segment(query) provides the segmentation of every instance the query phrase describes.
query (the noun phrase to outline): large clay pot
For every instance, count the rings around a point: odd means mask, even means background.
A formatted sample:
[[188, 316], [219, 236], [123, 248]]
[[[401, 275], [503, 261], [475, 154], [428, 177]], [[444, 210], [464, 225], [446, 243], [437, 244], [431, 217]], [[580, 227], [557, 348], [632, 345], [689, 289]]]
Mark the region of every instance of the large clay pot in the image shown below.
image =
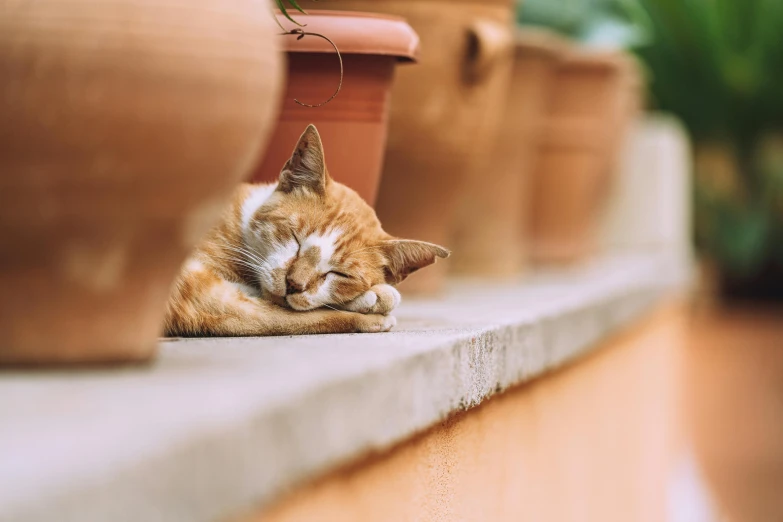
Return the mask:
[[[322, 103], [334, 94], [340, 81], [340, 66], [334, 47], [326, 40], [312, 35], [299, 39], [294, 36], [283, 36], [283, 43], [288, 54], [288, 77], [282, 111], [263, 161], [254, 174], [255, 181], [275, 181], [303, 130], [309, 122], [316, 125], [324, 143], [329, 171], [332, 177], [357, 191], [368, 203], [373, 204], [377, 195], [386, 145], [391, 91], [396, 64], [414, 61], [418, 53], [419, 39], [411, 27], [401, 18], [374, 14], [322, 11], [305, 15], [297, 12], [295, 18], [307, 32], [321, 34], [331, 39], [339, 50], [344, 64], [344, 75], [341, 90], [335, 98], [320, 107], [305, 107], [294, 100], [313, 105]], [[288, 30], [298, 28], [278, 13], [278, 20]]]
[[218, 217], [237, 182], [249, 173], [272, 125], [281, 92], [282, 60], [267, 4], [256, 0], [104, 0], [96, 3], [73, 0], [41, 0], [33, 2], [4, 2], [0, 7], [0, 364], [102, 363], [146, 360], [154, 354], [171, 284], [188, 252]]
[[637, 105], [630, 94], [637, 84], [629, 80], [632, 65], [627, 56], [620, 53], [609, 54], [573, 51], [559, 63], [552, 87], [547, 119], [543, 129], [532, 186], [532, 211], [530, 227], [530, 253], [533, 261], [547, 263], [577, 262], [594, 251], [601, 211], [615, 170], [617, 156], [633, 110]]
[[567, 48], [566, 41], [547, 31], [531, 29], [517, 31], [512, 73], [509, 91], [498, 135], [484, 170], [476, 169], [468, 179], [466, 197], [462, 198], [457, 233], [454, 239], [454, 272], [469, 275], [507, 277], [519, 274], [526, 261], [527, 226], [526, 219], [529, 214], [530, 176], [536, 154], [539, 148], [538, 140], [546, 111], [555, 69], [560, 58]]
[[[388, 13], [404, 17], [421, 37], [422, 51], [418, 66], [400, 69], [393, 90], [388, 146], [377, 206], [378, 215], [386, 230], [393, 234], [448, 245], [452, 236], [458, 201], [464, 196], [464, 183], [475, 168], [487, 173], [487, 166], [482, 164], [496, 132], [502, 112], [511, 69], [512, 23], [515, 3], [511, 0], [329, 0], [329, 8]], [[441, 262], [410, 277], [401, 288], [408, 293], [432, 293], [441, 290], [449, 263]], [[326, 7], [327, 3], [321, 2], [314, 7]]]

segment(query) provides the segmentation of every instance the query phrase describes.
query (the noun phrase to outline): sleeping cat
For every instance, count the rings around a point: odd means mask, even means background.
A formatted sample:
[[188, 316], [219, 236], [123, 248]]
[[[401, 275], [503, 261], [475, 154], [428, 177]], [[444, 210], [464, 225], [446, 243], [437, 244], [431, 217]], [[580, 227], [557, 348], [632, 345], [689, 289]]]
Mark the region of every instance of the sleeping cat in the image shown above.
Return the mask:
[[321, 140], [316, 128], [310, 124], [301, 137], [292, 155], [283, 168], [277, 184], [240, 185], [222, 220], [185, 263], [169, 300], [165, 328], [168, 336], [251, 336], [389, 331], [397, 322], [389, 315], [400, 302], [400, 294], [393, 286], [413, 272], [449, 255], [444, 248], [425, 242], [395, 239], [384, 232], [373, 210], [355, 192], [330, 178], [326, 167]]

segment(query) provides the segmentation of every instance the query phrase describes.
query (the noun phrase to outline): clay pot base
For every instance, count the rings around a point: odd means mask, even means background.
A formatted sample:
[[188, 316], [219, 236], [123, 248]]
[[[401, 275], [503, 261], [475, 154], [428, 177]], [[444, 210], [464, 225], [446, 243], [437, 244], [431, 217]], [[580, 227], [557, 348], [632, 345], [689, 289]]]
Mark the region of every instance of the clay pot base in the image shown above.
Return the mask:
[[4, 332], [0, 360], [1, 364], [102, 364], [145, 361], [154, 355], [171, 284], [187, 251], [182, 245], [183, 235], [180, 227], [157, 220], [139, 220], [136, 224], [120, 223], [103, 215], [107, 223], [100, 223], [99, 215], [92, 218], [96, 223], [91, 225], [80, 220], [62, 220], [61, 226], [37, 231], [27, 229], [24, 240], [16, 241], [16, 264], [6, 267], [0, 276], [0, 286], [16, 299], [0, 303], [0, 326]]

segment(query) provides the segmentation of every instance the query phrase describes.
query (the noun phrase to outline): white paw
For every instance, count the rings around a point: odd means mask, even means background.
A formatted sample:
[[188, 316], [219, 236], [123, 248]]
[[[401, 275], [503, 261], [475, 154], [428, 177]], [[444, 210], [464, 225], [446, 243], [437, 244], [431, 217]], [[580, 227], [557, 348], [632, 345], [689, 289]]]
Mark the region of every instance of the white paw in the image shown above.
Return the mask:
[[359, 326], [358, 331], [362, 333], [377, 333], [390, 331], [397, 323], [396, 318], [392, 316], [374, 315], [366, 315]]
[[371, 311], [371, 313], [386, 315], [390, 314], [401, 302], [401, 296], [398, 290], [390, 285], [383, 284], [381, 285], [377, 285], [371, 289], [378, 296], [376, 302]]
[[388, 332], [397, 325], [397, 321], [395, 317], [393, 316], [384, 316], [383, 325], [382, 323], [381, 331], [384, 332]]
[[344, 309], [350, 311], [365, 314], [372, 313], [373, 308], [378, 301], [378, 295], [372, 290], [368, 290], [368, 291], [344, 305]]
[[354, 300], [344, 305], [345, 310], [366, 314], [373, 314], [388, 315], [401, 303], [401, 295], [394, 287], [384, 284], [375, 286]]

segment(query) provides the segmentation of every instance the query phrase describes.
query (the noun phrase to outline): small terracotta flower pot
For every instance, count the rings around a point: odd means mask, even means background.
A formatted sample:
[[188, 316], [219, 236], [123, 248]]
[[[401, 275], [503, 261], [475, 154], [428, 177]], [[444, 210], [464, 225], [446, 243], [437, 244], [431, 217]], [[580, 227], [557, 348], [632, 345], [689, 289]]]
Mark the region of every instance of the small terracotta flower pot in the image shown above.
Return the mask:
[[[288, 54], [288, 79], [281, 113], [263, 161], [254, 174], [254, 180], [270, 182], [278, 179], [281, 170], [306, 125], [312, 123], [316, 125], [324, 143], [328, 168], [332, 177], [354, 189], [370, 204], [374, 204], [379, 186], [387, 136], [390, 93], [397, 63], [414, 62], [418, 52], [419, 39], [411, 27], [401, 18], [373, 14], [330, 11], [316, 11], [306, 15], [296, 12], [295, 18], [307, 32], [323, 34], [333, 41], [341, 53], [344, 65], [344, 76], [340, 93], [327, 104], [314, 108], [301, 106], [295, 100], [308, 104], [318, 104], [330, 98], [335, 92], [340, 80], [340, 66], [334, 47], [325, 40], [311, 34], [299, 40], [296, 36], [279, 36]], [[279, 22], [289, 30], [297, 27], [278, 13]]]
[[79, 0], [46, 0], [15, 3], [0, 5], [0, 364], [49, 364], [126, 362], [148, 360], [155, 352], [171, 285], [187, 253], [220, 215], [237, 182], [248, 173], [270, 130], [279, 98], [283, 68], [266, 3], [253, 0], [173, 0], [160, 4], [143, 0], [108, 0], [86, 3]]
[[[482, 163], [495, 135], [502, 115], [511, 67], [512, 34], [514, 7], [513, 0], [332, 0], [315, 4], [316, 8], [328, 6], [340, 9], [381, 12], [404, 17], [422, 38], [422, 53], [417, 66], [401, 68], [393, 88], [388, 145], [377, 207], [378, 215], [386, 230], [392, 234], [449, 245], [454, 228], [458, 202], [464, 197], [465, 181], [474, 169], [487, 170]], [[412, 276], [401, 285], [403, 292], [425, 294], [437, 292], [442, 288], [450, 262], [441, 262]]]
[[538, 141], [546, 110], [556, 65], [567, 46], [566, 41], [547, 31], [527, 29], [517, 33], [510, 87], [498, 135], [490, 157], [485, 160], [486, 170], [476, 170], [468, 181], [468, 188], [461, 204], [461, 213], [454, 241], [454, 271], [461, 274], [502, 277], [517, 275], [523, 268], [527, 254], [527, 227], [526, 218], [529, 214], [530, 176], [539, 145]]
[[552, 87], [547, 120], [544, 126], [532, 186], [532, 211], [530, 227], [530, 255], [535, 262], [574, 262], [582, 259], [594, 250], [600, 215], [615, 169], [615, 161], [628, 126], [630, 116], [639, 103], [633, 103], [632, 87], [637, 85], [629, 80], [631, 63], [625, 55], [618, 53], [604, 54], [575, 51], [560, 61]]

